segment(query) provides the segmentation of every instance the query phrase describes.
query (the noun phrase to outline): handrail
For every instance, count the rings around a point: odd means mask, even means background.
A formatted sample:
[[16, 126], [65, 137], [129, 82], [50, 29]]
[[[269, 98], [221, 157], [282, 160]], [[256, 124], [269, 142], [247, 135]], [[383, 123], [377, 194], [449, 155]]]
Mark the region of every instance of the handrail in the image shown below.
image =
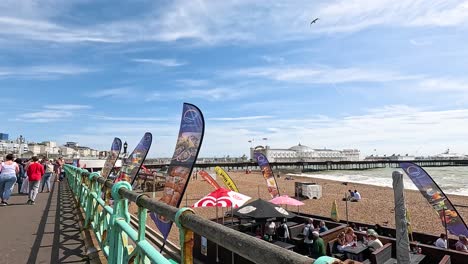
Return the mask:
[[[85, 170], [69, 165], [65, 165], [66, 176], [70, 186], [84, 210], [85, 214], [85, 228], [92, 228], [101, 247], [111, 263], [127, 263], [132, 261], [136, 263], [170, 263], [160, 253], [145, 240], [145, 227], [148, 210], [156, 213], [174, 222], [178, 221], [182, 229], [186, 229], [186, 236], [192, 234], [192, 242], [181, 245], [182, 255], [191, 253], [189, 246], [193, 245], [193, 231], [209, 240], [255, 263], [267, 263], [271, 264], [290, 263], [311, 263], [312, 259], [229, 228], [191, 213], [181, 213], [177, 220], [176, 214], [186, 209], [173, 207], [141, 194], [132, 191], [131, 185], [123, 181], [115, 184], [102, 177], [97, 173], [90, 173]], [[130, 217], [128, 206], [128, 201], [135, 202], [138, 207], [138, 220], [140, 224], [139, 229], [135, 230], [129, 225]], [[112, 190], [113, 207], [109, 206], [106, 193]], [[182, 263], [192, 263], [193, 259], [189, 256], [181, 260]], [[128, 238], [134, 241], [135, 248], [128, 243]]]

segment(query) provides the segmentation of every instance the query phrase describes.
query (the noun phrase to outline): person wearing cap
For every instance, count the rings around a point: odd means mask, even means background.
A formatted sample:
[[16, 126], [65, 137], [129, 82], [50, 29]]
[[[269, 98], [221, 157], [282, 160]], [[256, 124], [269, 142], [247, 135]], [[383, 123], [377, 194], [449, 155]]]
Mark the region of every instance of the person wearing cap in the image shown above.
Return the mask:
[[319, 236], [319, 232], [318, 231], [314, 231], [312, 232], [313, 240], [311, 256], [312, 258], [316, 259], [322, 256], [326, 256], [326, 250], [324, 240]]
[[468, 243], [468, 241], [466, 236], [464, 235], [459, 235], [459, 240], [455, 245], [456, 250], [459, 251], [464, 252], [468, 252], [468, 247], [467, 249]]
[[368, 229], [367, 232], [368, 241], [367, 245], [370, 251], [372, 252], [383, 246], [382, 242], [377, 238], [378, 234], [372, 229]]

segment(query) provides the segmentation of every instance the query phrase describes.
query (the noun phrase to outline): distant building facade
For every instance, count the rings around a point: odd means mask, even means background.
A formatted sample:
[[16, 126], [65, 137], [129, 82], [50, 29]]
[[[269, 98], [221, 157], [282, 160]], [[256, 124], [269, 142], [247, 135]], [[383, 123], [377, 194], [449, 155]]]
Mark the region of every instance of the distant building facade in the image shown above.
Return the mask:
[[306, 146], [299, 144], [288, 149], [273, 149], [268, 146], [258, 146], [255, 148], [251, 148], [250, 151], [251, 159], [254, 159], [253, 151], [257, 151], [262, 153], [268, 158], [269, 162], [306, 162], [329, 161], [358, 161], [360, 158], [360, 151], [356, 149], [333, 150], [331, 149], [314, 149]]
[[8, 141], [9, 139], [9, 135], [4, 133], [0, 133], [0, 141]]

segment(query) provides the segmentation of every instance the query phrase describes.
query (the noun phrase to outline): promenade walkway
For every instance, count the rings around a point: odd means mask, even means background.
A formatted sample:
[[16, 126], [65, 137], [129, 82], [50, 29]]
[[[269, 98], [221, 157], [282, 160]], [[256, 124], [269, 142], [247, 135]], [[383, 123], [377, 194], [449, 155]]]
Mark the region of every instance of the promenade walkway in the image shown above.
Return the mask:
[[79, 219], [79, 211], [76, 206], [71, 192], [66, 182], [54, 182], [52, 192], [48, 193], [39, 193], [35, 205], [26, 205], [28, 199], [26, 195], [18, 195], [15, 187], [15, 193], [9, 201], [10, 205], [5, 207], [0, 207], [0, 263], [5, 264], [20, 264], [25, 263], [29, 264], [44, 263], [90, 263], [85, 251], [85, 244], [80, 232]]

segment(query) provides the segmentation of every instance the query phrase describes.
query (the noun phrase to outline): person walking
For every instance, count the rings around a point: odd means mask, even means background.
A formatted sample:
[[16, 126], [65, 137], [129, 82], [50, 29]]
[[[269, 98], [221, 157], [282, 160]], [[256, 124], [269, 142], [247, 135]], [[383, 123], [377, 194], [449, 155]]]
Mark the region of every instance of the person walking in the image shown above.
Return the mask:
[[27, 171], [29, 183], [29, 194], [27, 204], [31, 205], [35, 204], [35, 200], [38, 193], [40, 183], [41, 179], [44, 174], [44, 167], [37, 161], [39, 160], [37, 156], [33, 156], [35, 157], [32, 157], [32, 161], [28, 167]]
[[50, 184], [50, 179], [53, 173], [54, 169], [54, 167], [51, 162], [47, 159], [45, 159], [44, 163], [44, 167], [45, 171], [44, 175], [42, 179], [42, 183], [41, 192], [44, 192], [44, 187], [47, 187], [47, 192], [50, 192], [51, 189]]
[[21, 191], [23, 183], [26, 177], [24, 166], [24, 165], [21, 159], [19, 158], [18, 158], [14, 161], [18, 164], [19, 170], [17, 174], [18, 192], [18, 194], [22, 194], [22, 191]]
[[0, 206], [4, 206], [8, 205], [8, 199], [9, 199], [15, 183], [17, 179], [17, 175], [19, 171], [18, 163], [14, 162], [14, 158], [13, 154], [9, 154], [5, 157], [5, 161], [1, 163], [0, 168], [0, 197], [1, 199]]

